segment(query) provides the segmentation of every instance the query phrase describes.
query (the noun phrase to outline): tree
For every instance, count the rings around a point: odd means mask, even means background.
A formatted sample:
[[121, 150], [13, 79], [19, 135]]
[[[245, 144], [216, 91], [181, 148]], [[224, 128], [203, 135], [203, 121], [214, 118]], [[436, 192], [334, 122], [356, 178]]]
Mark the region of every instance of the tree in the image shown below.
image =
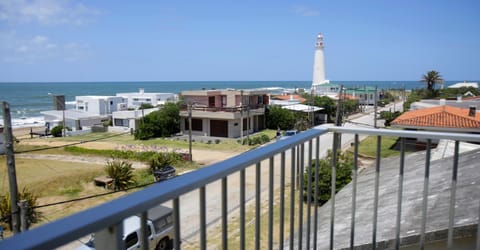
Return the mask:
[[[323, 204], [329, 200], [331, 195], [331, 181], [332, 159], [332, 152], [333, 151], [329, 150], [327, 157], [318, 161], [319, 166], [318, 181], [318, 197], [317, 197], [319, 204]], [[340, 151], [337, 152], [336, 185], [336, 193], [340, 190], [351, 181], [352, 177], [353, 158], [353, 154], [350, 152], [341, 153]], [[311, 198], [313, 202], [315, 198], [315, 173], [316, 163], [312, 163], [311, 168]], [[306, 170], [303, 177], [304, 185], [304, 199], [307, 199], [308, 185], [308, 170]]]
[[286, 109], [284, 109], [278, 106], [271, 106], [267, 111], [266, 117], [267, 123], [267, 128], [271, 129], [275, 129], [275, 130], [279, 128], [283, 130], [285, 130], [292, 129], [295, 125], [295, 115], [290, 111]]
[[139, 108], [140, 110], [145, 109], [155, 108], [154, 107], [152, 104], [148, 103], [142, 103]]
[[435, 84], [438, 83], [442, 83], [443, 81], [443, 80], [439, 72], [432, 70], [422, 76], [421, 82], [425, 82], [427, 85], [427, 89], [431, 92], [433, 92], [435, 87]]
[[135, 139], [146, 140], [151, 138], [160, 137], [167, 137], [180, 131], [180, 120], [179, 109], [177, 105], [173, 103], [166, 103], [162, 109], [153, 112], [144, 117], [143, 121], [135, 132]]
[[112, 161], [107, 162], [105, 169], [107, 176], [113, 179], [113, 190], [122, 190], [126, 189], [130, 185], [135, 183], [133, 176], [133, 170], [132, 163], [122, 160], [117, 159], [113, 159]]
[[326, 96], [315, 96], [313, 105], [315, 106], [324, 108], [328, 118], [328, 122], [332, 122], [336, 114], [336, 105], [333, 99], [330, 98]]

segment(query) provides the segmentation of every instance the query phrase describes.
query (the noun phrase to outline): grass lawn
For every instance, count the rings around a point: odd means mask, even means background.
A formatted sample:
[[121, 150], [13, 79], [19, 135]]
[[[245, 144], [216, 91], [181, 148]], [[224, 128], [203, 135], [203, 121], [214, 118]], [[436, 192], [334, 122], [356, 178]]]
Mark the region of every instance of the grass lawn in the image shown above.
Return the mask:
[[[15, 160], [16, 166], [16, 173], [19, 190], [23, 189], [24, 186], [39, 196], [61, 195], [70, 190], [79, 188], [84, 182], [93, 180], [94, 177], [103, 174], [103, 166], [98, 164], [90, 164], [70, 162], [55, 161], [51, 160], [27, 159], [18, 158]], [[0, 171], [0, 178], [4, 183], [1, 184], [5, 193], [6, 189], [8, 186], [6, 172], [6, 168], [5, 157], [0, 157], [0, 165], [4, 171]]]
[[[370, 157], [375, 158], [376, 156], [377, 142], [377, 136], [370, 136], [361, 141], [358, 148], [359, 154], [366, 157]], [[382, 158], [400, 155], [400, 151], [393, 148], [396, 143], [398, 138], [394, 137], [382, 136], [381, 139], [381, 156]], [[353, 148], [348, 149], [353, 152]]]

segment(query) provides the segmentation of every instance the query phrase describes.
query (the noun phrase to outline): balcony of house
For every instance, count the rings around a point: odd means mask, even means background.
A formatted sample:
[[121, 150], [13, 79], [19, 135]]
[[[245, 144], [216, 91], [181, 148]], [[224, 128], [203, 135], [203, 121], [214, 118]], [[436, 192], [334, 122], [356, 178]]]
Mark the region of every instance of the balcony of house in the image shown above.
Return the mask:
[[[282, 140], [238, 155], [226, 160], [148, 187], [104, 204], [21, 233], [0, 242], [0, 249], [51, 249], [61, 247], [93, 233], [95, 234], [94, 243], [97, 249], [123, 249], [132, 239], [123, 234], [124, 220], [130, 216], [139, 215], [141, 228], [135, 241], [139, 248], [152, 249], [163, 245], [150, 245], [151, 239], [147, 225], [149, 209], [160, 204], [173, 208], [168, 248], [183, 249], [231, 248], [236, 249], [338, 249], [347, 248], [370, 249], [380, 248], [431, 249], [445, 248], [454, 249], [479, 249], [480, 175], [478, 168], [480, 135], [377, 129], [357, 129], [338, 127], [317, 127]], [[352, 181], [340, 190], [336, 183], [341, 173], [340, 163], [346, 159], [330, 153], [330, 160], [325, 163], [324, 158], [332, 148], [351, 149], [351, 170], [347, 175]], [[361, 139], [373, 135], [376, 158], [371, 159], [371, 164], [361, 165], [358, 149]], [[398, 155], [388, 158], [381, 158], [383, 137], [397, 139]], [[427, 141], [425, 151], [406, 152], [408, 138], [421, 138]], [[445, 141], [445, 147], [432, 148], [431, 140]], [[323, 202], [317, 198], [326, 194], [331, 196]], [[317, 184], [323, 178], [327, 186]]]
[[[204, 105], [196, 104], [191, 106], [192, 117], [197, 118], [223, 119], [229, 120], [238, 119], [242, 117], [246, 117], [248, 113], [257, 114], [265, 114], [265, 105], [261, 104], [245, 106], [241, 107], [242, 106], [236, 107], [209, 107]], [[189, 106], [185, 105], [180, 108], [180, 117], [188, 117], [188, 107]]]

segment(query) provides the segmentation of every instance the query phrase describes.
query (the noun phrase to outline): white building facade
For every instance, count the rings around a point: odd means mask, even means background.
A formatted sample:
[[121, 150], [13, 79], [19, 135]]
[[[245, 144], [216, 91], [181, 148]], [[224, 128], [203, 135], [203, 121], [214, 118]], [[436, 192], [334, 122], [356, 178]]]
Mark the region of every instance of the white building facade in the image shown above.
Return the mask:
[[325, 79], [325, 72], [324, 47], [323, 36], [321, 33], [317, 35], [315, 47], [314, 62], [313, 69], [312, 90], [314, 94], [320, 94], [316, 92], [318, 91], [316, 90], [322, 89], [318, 86], [325, 84], [329, 84], [329, 81]]
[[155, 107], [159, 105], [163, 105], [167, 102], [174, 102], [178, 100], [178, 95], [171, 93], [148, 93], [144, 92], [144, 89], [139, 89], [139, 92], [123, 93], [117, 93], [115, 96], [125, 98], [128, 108], [135, 109], [139, 107], [143, 104], [150, 104]]
[[75, 110], [82, 111], [94, 115], [109, 115], [116, 111], [126, 110], [127, 106], [126, 99], [122, 97], [116, 96], [75, 96]]

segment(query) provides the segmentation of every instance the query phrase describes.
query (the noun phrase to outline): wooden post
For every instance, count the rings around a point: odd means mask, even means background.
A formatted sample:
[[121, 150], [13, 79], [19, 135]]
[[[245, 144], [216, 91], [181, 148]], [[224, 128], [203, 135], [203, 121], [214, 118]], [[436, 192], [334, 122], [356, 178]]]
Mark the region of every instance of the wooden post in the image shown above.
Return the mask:
[[27, 210], [28, 212], [28, 204], [27, 200], [21, 200], [18, 205], [19, 205], [20, 211], [21, 231], [23, 232], [27, 231], [29, 226], [28, 219]]
[[5, 147], [6, 161], [8, 172], [9, 181], [10, 197], [11, 210], [12, 228], [13, 233], [15, 234], [19, 233], [19, 228], [20, 224], [19, 217], [19, 210], [17, 202], [18, 200], [18, 190], [16, 176], [13, 138], [11, 121], [10, 108], [8, 102], [3, 102], [4, 131], [5, 143]]

